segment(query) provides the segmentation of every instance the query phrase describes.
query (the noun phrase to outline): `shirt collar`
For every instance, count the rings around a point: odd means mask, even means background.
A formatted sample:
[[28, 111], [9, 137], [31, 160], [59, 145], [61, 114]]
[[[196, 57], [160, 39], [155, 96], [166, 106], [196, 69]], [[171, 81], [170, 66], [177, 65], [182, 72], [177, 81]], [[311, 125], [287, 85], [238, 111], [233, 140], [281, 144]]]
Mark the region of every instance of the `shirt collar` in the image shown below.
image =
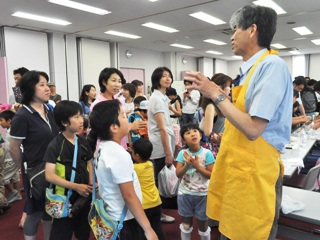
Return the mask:
[[[23, 107], [29, 111], [29, 112], [33, 114], [36, 113], [37, 113], [37, 111], [29, 105], [24, 104]], [[44, 105], [46, 114], [48, 112], [49, 108], [45, 103]]]
[[247, 74], [247, 73], [251, 68], [254, 64], [259, 58], [267, 49], [265, 48], [261, 50], [255, 54], [247, 61], [240, 67], [240, 75], [242, 76], [246, 74]]
[[155, 89], [154, 92], [155, 94], [161, 96], [162, 99], [166, 101], [168, 99], [166, 95], [161, 92], [159, 91], [161, 90]]

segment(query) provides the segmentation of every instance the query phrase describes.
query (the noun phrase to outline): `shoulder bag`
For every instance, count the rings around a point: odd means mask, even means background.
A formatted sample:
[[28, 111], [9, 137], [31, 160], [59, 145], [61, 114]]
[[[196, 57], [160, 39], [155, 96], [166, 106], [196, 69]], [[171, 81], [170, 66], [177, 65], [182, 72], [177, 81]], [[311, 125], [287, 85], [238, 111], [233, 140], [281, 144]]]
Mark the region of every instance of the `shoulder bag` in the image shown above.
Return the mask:
[[[69, 201], [69, 199], [72, 194], [72, 190], [68, 188], [68, 191], [67, 196], [53, 193], [52, 184], [51, 182], [49, 188], [46, 189], [46, 196], [45, 209], [48, 215], [49, 215], [53, 218], [64, 218], [68, 216], [71, 210], [71, 205]], [[70, 182], [74, 182], [75, 176], [75, 170], [77, 165], [78, 145], [78, 139], [76, 135], [74, 135], [74, 139], [75, 145], [73, 159], [72, 170], [71, 175]]]

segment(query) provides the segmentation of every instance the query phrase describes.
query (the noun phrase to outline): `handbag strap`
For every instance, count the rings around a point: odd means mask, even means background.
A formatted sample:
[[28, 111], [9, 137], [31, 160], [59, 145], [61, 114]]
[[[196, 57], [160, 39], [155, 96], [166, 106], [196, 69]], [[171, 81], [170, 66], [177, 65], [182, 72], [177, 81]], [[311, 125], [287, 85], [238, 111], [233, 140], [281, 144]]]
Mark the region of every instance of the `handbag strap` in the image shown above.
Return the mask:
[[[73, 169], [76, 169], [77, 163], [78, 147], [78, 138], [75, 134], [74, 136], [74, 146], [75, 144], [73, 159], [72, 170], [71, 175], [70, 182], [74, 182], [75, 176], [75, 170]], [[67, 194], [68, 200], [72, 194], [72, 190], [70, 189], [68, 189], [68, 192]], [[60, 153], [58, 157], [60, 160], [60, 155], [61, 155], [65, 140], [63, 140], [62, 147], [60, 151]], [[50, 182], [49, 189], [51, 189], [53, 184], [51, 183]]]
[[[123, 227], [123, 222], [127, 213], [128, 208], [126, 204], [125, 204], [120, 217], [120, 220], [118, 224], [116, 231], [115, 229], [115, 234], [113, 235], [112, 240], [116, 239], [116, 238]], [[96, 193], [95, 189], [96, 181], [96, 169], [94, 160], [93, 158], [91, 161], [92, 163], [93, 175], [92, 194], [92, 198], [91, 207], [96, 199]], [[132, 178], [134, 181], [134, 173], [132, 173]], [[96, 150], [95, 157], [94, 157], [95, 159], [97, 155], [97, 151]]]
[[[75, 171], [77, 164], [78, 148], [78, 138], [75, 133], [74, 136], [74, 145], [75, 143], [74, 152], [73, 159], [72, 170], [71, 175], [70, 182], [74, 182], [75, 176]], [[72, 194], [72, 190], [70, 188], [68, 191], [68, 197], [69, 199]]]

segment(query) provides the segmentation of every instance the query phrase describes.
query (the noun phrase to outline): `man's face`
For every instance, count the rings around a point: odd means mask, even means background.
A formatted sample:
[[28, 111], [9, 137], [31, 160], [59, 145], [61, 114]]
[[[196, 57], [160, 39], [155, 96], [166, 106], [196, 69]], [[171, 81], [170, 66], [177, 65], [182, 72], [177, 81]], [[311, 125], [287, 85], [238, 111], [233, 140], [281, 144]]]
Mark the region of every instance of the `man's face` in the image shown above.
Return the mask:
[[233, 53], [240, 56], [245, 57], [247, 51], [247, 47], [250, 46], [250, 35], [251, 29], [252, 27], [247, 28], [249, 29], [244, 30], [238, 26], [237, 25], [234, 29], [234, 32], [232, 36], [231, 37], [231, 41]]
[[16, 86], [19, 86], [21, 77], [22, 77], [21, 74], [14, 74], [14, 78]]
[[297, 92], [301, 92], [304, 88], [304, 84], [299, 85], [295, 85], [295, 83], [293, 86], [294, 90], [299, 91]]

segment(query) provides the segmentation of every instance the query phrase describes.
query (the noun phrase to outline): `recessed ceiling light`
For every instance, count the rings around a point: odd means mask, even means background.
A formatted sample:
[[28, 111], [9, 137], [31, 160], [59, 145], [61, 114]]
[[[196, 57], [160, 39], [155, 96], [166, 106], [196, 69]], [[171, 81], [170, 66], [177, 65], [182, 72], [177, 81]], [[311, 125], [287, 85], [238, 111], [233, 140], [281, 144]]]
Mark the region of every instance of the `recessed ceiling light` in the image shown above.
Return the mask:
[[72, 1], [66, 0], [48, 0], [48, 2], [60, 5], [66, 7], [77, 9], [83, 11], [92, 13], [100, 15], [105, 15], [112, 12], [110, 12], [104, 9], [90, 6], [90, 5], [85, 4]]
[[147, 27], [154, 29], [170, 33], [179, 32], [179, 30], [165, 26], [158, 24], [150, 22], [146, 23], [141, 25]]
[[298, 51], [289, 51], [290, 54], [302, 54]]
[[191, 16], [198, 19], [209, 23], [215, 25], [219, 25], [227, 23], [217, 18], [203, 12], [195, 12], [197, 13], [188, 14]]
[[287, 11], [284, 11], [281, 7], [271, 0], [256, 0], [258, 1], [253, 1], [253, 4], [257, 5], [262, 6], [268, 7], [274, 9], [278, 15], [283, 14], [287, 13], [285, 12]]
[[140, 36], [129, 34], [121, 32], [115, 31], [109, 30], [111, 31], [106, 31], [105, 34], [108, 34], [122, 37], [134, 39], [137, 39], [142, 38]]
[[212, 39], [205, 39], [207, 40], [202, 40], [205, 42], [217, 45], [226, 45], [227, 43], [220, 41]]
[[88, 12], [100, 15], [105, 15], [111, 13], [111, 12], [104, 9], [99, 8], [84, 4], [68, 0], [48, 0], [48, 2], [60, 5], [67, 7], [72, 8], [79, 10]]
[[273, 47], [279, 49], [283, 49], [287, 48], [287, 47], [281, 44], [277, 43], [273, 44], [270, 45]]
[[15, 12], [15, 13], [11, 15], [13, 16], [28, 19], [38, 21], [50, 23], [60, 25], [66, 26], [71, 24], [71, 22], [66, 21], [58, 19], [50, 18], [42, 16], [32, 14], [21, 12]]
[[206, 51], [206, 53], [217, 55], [222, 55], [223, 53], [215, 51], [209, 50], [210, 51]]
[[191, 49], [194, 47], [180, 44], [170, 44], [170, 46], [175, 47], [187, 49]]
[[320, 45], [320, 39], [315, 39], [310, 41], [312, 42], [316, 45]]
[[313, 34], [307, 27], [303, 26], [301, 27], [291, 28], [299, 34], [302, 35], [308, 35]]

